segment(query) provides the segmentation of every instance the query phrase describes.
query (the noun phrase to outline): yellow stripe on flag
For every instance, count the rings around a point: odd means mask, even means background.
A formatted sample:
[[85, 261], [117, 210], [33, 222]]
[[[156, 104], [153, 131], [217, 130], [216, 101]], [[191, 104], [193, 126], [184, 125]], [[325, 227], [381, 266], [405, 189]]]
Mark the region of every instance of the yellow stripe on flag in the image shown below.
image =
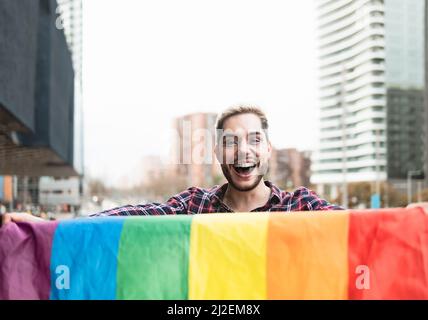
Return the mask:
[[238, 213], [234, 214], [211, 214], [194, 216], [191, 228], [189, 262], [189, 299], [266, 299], [266, 244], [269, 215], [265, 213]]
[[275, 213], [270, 216], [268, 232], [267, 267], [268, 299], [348, 299], [348, 241], [349, 213], [345, 211], [319, 212], [294, 212], [289, 214]]

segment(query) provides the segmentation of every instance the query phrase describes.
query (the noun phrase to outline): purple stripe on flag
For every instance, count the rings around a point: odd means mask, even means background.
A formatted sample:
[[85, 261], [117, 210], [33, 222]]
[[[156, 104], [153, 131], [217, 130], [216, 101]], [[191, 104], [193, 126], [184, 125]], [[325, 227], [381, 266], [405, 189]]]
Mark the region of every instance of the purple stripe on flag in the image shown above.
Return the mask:
[[10, 223], [0, 228], [0, 300], [9, 299], [49, 299], [50, 291], [50, 265], [52, 242], [53, 236], [58, 222], [45, 222], [36, 224], [32, 223]]

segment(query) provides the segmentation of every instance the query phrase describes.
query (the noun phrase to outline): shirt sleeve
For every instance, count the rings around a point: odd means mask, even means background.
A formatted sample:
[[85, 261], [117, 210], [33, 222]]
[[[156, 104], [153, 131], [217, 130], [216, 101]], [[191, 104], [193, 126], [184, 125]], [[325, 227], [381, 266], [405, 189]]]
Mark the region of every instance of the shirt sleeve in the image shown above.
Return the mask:
[[304, 187], [300, 187], [293, 193], [292, 200], [292, 206], [293, 210], [302, 211], [326, 210], [346, 210], [342, 207], [337, 205], [331, 204], [326, 200], [320, 197], [313, 191], [309, 189]]
[[111, 209], [90, 215], [90, 217], [122, 216], [149, 215], [168, 215], [183, 214], [187, 214], [187, 206], [190, 199], [193, 193], [191, 188], [188, 189], [172, 197], [164, 203], [150, 203], [136, 206], [128, 205]]

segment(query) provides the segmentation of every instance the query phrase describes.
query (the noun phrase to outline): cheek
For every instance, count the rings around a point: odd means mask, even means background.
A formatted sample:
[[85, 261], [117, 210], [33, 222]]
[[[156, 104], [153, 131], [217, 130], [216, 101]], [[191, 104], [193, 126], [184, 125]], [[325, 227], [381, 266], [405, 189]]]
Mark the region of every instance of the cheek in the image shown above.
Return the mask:
[[222, 164], [233, 164], [234, 162], [235, 156], [235, 152], [233, 148], [223, 148]]
[[260, 145], [262, 146], [258, 146], [254, 149], [255, 155], [258, 157], [256, 158], [264, 159], [269, 157], [269, 153], [268, 148], [266, 145]]
[[233, 164], [235, 160], [235, 152], [232, 150], [228, 150], [225, 156], [226, 160], [226, 164]]

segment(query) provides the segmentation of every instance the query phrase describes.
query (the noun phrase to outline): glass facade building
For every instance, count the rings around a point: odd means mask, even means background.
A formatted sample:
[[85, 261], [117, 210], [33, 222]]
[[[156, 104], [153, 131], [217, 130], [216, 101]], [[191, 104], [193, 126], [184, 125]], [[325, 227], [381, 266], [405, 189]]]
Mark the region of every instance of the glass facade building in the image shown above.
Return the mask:
[[388, 181], [405, 179], [408, 171], [422, 169], [424, 153], [423, 142], [423, 129], [425, 62], [425, 0], [317, 0], [319, 60], [320, 124], [320, 138], [318, 150], [314, 151], [311, 182], [319, 186], [319, 191], [332, 190], [333, 196], [344, 182], [359, 182]]
[[74, 105], [75, 109], [74, 116], [75, 121], [74, 134], [75, 149], [74, 158], [74, 165], [79, 174], [83, 175], [84, 170], [83, 131], [83, 95], [82, 74], [83, 52], [83, 7], [82, 0], [58, 0], [58, 6], [57, 13], [61, 15], [61, 20], [57, 21], [58, 26], [62, 27], [64, 32], [67, 43], [71, 53], [75, 75], [75, 86]]

